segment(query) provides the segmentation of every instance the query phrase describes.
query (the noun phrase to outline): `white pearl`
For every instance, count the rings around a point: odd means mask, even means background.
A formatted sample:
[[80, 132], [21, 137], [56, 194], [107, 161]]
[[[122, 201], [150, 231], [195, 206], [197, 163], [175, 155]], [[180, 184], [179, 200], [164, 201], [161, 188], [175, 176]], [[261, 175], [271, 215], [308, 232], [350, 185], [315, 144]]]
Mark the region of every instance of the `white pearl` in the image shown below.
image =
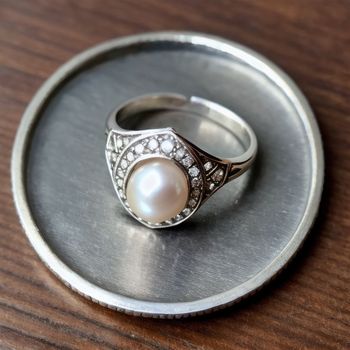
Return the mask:
[[129, 177], [126, 188], [126, 197], [131, 210], [139, 217], [146, 221], [154, 224], [168, 220], [180, 213], [185, 207], [188, 199], [189, 191], [187, 178], [183, 170], [172, 161], [168, 159], [160, 158], [151, 158], [139, 162]]

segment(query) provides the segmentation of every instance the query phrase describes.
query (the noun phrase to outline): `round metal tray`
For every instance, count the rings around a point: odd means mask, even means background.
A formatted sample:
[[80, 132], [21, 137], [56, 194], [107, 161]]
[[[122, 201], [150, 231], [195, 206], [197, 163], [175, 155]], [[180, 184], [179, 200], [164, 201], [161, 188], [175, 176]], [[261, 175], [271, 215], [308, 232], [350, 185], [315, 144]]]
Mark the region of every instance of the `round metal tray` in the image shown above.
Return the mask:
[[[46, 265], [69, 286], [83, 295], [106, 306], [134, 314], [161, 317], [177, 317], [200, 314], [230, 305], [257, 290], [283, 268], [303, 242], [316, 216], [323, 184], [323, 154], [319, 132], [312, 112], [303, 96], [291, 80], [266, 58], [236, 43], [203, 34], [176, 32], [164, 32], [133, 36], [110, 41], [92, 48], [75, 57], [63, 66], [43, 85], [27, 108], [18, 131], [12, 158], [12, 178], [15, 201], [20, 218], [30, 242]], [[118, 104], [137, 95], [163, 91], [199, 96], [222, 104], [240, 114], [255, 130], [259, 144], [259, 154], [253, 169], [218, 192], [187, 222], [177, 227], [155, 231], [142, 226], [127, 215], [118, 202], [111, 183], [104, 157], [105, 137], [104, 132], [106, 115]], [[181, 133], [199, 143], [210, 139], [210, 146], [218, 152], [227, 150], [225, 132], [220, 138], [215, 125], [196, 122], [196, 118], [179, 118], [176, 127]], [[153, 121], [168, 126], [170, 116], [164, 116]]]

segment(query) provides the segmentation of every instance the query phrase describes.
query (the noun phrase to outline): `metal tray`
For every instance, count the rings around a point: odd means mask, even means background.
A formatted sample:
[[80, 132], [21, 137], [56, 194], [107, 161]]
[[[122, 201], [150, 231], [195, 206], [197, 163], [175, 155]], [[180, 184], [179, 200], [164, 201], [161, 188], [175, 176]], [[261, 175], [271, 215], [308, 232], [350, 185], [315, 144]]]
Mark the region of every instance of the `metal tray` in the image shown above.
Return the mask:
[[[92, 48], [75, 57], [53, 74], [38, 92], [26, 110], [19, 128], [13, 152], [12, 177], [15, 201], [22, 224], [31, 243], [45, 264], [69, 286], [86, 297], [106, 306], [137, 315], [160, 317], [177, 317], [200, 314], [230, 305], [260, 288], [285, 266], [303, 242], [316, 216], [323, 184], [323, 155], [320, 134], [310, 107], [297, 87], [282, 71], [264, 57], [236, 43], [203, 34], [178, 32], [164, 32], [139, 35], [113, 40]], [[142, 226], [124, 212], [114, 194], [104, 156], [105, 138], [104, 131], [106, 115], [119, 103], [137, 95], [163, 91], [199, 96], [222, 104], [244, 117], [256, 132], [259, 144], [259, 154], [254, 168], [213, 196], [192, 219], [177, 227], [155, 231]], [[208, 147], [225, 152], [227, 145], [224, 131], [219, 138], [213, 124], [197, 128], [195, 119], [162, 117], [149, 122], [164, 125], [174, 121], [179, 132], [199, 143], [210, 140]]]

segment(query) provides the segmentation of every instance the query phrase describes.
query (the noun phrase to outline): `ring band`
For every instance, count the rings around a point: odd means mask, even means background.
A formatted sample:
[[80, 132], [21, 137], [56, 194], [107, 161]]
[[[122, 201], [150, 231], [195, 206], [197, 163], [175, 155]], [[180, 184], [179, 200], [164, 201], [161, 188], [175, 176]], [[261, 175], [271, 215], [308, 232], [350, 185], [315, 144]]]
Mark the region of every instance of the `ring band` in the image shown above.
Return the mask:
[[[130, 100], [119, 106], [108, 116], [106, 128], [107, 140], [105, 153], [108, 166], [114, 187], [121, 202], [127, 211], [142, 224], [152, 228], [161, 228], [177, 225], [186, 220], [197, 211], [204, 201], [225, 184], [244, 173], [251, 165], [256, 157], [257, 149], [257, 140], [255, 134], [249, 125], [240, 117], [230, 110], [214, 102], [194, 96], [187, 98], [181, 95], [166, 93], [140, 96]], [[179, 111], [204, 117], [223, 127], [228, 130], [238, 138], [244, 148], [243, 154], [223, 159], [217, 156], [209, 154], [180, 135], [172, 128], [168, 128], [137, 130], [126, 130], [121, 127], [125, 120], [141, 113], [156, 112], [160, 111]]]

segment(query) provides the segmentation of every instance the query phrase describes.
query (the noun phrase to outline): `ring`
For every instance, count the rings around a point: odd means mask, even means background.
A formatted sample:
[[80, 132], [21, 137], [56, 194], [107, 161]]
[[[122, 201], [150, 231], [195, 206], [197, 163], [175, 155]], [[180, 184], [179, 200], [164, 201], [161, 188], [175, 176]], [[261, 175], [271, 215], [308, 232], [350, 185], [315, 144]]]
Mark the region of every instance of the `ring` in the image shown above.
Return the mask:
[[[194, 96], [187, 98], [180, 94], [161, 94], [143, 95], [130, 100], [119, 106], [108, 116], [106, 129], [107, 139], [105, 153], [109, 170], [115, 190], [121, 202], [125, 208], [133, 217], [146, 226], [152, 228], [161, 228], [174, 226], [183, 222], [193, 215], [208, 198], [226, 183], [236, 178], [248, 170], [256, 157], [257, 149], [257, 140], [255, 134], [249, 125], [240, 117], [230, 110], [214, 102]], [[180, 135], [172, 128], [147, 129], [143, 130], [129, 130], [122, 128], [126, 120], [140, 114], [154, 113], [162, 111], [180, 111], [184, 113], [206, 118], [230, 131], [240, 142], [244, 148], [243, 154], [229, 158], [222, 159], [217, 156], [209, 154]]]

